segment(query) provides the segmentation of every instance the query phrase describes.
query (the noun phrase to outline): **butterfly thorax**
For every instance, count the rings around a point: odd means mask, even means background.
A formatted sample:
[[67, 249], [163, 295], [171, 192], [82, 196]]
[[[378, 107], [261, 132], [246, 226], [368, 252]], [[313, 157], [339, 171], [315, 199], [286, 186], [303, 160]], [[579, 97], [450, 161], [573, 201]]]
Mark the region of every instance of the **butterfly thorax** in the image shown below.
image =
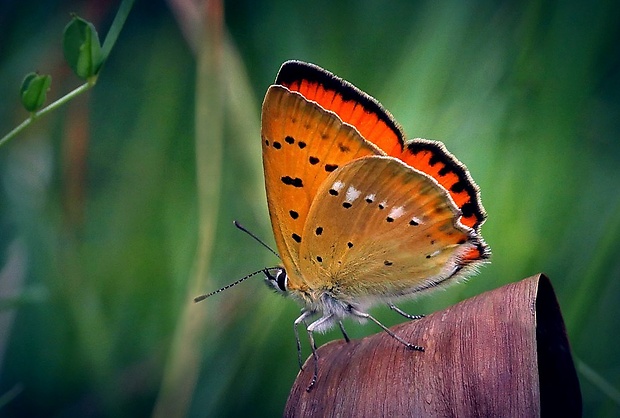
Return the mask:
[[337, 285], [329, 286], [325, 286], [318, 288], [310, 288], [304, 282], [296, 280], [294, 277], [289, 277], [285, 269], [281, 267], [275, 270], [275, 275], [266, 270], [266, 284], [277, 292], [295, 299], [303, 306], [305, 311], [322, 314], [324, 317], [329, 316], [333, 317], [333, 321], [327, 322], [322, 330], [329, 329], [336, 321], [349, 316], [352, 308], [357, 308], [356, 304], [343, 298], [338, 289]]

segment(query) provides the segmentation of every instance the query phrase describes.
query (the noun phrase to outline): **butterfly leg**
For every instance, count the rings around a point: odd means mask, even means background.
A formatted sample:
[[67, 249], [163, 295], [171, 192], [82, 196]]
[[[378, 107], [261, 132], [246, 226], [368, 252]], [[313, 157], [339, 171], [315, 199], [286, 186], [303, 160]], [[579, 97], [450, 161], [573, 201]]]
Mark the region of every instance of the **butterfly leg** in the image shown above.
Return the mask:
[[412, 344], [404, 340], [368, 313], [362, 312], [352, 307], [351, 308], [350, 313], [360, 318], [369, 319], [380, 327], [392, 337], [399, 342], [406, 346], [408, 349], [418, 351], [424, 351], [424, 348], [420, 346]]
[[414, 320], [420, 319], [424, 317], [424, 315], [412, 315], [405, 312], [393, 304], [389, 303], [388, 306], [393, 310], [403, 316], [409, 319]]
[[303, 322], [303, 321], [314, 313], [310, 311], [303, 310], [301, 315], [294, 321], [294, 332], [296, 341], [298, 357], [298, 361], [300, 369], [303, 370], [303, 366], [301, 346], [298, 329], [299, 324]]
[[350, 339], [342, 323], [342, 321], [338, 321], [338, 324], [341, 331], [343, 335], [346, 342], [349, 343], [350, 341]]
[[308, 387], [306, 389], [309, 393], [317, 381], [318, 375], [318, 357], [317, 350], [313, 334], [315, 329], [322, 326], [324, 324], [333, 321], [333, 314], [329, 314], [320, 318], [307, 326], [307, 331], [312, 351], [314, 363], [314, 370], [312, 379]]

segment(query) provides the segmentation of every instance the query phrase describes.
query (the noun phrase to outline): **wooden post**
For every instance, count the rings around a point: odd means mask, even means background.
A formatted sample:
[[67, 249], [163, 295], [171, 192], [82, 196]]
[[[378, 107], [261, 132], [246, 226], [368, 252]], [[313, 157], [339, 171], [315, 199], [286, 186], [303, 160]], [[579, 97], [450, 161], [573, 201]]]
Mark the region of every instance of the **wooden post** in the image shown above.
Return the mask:
[[550, 282], [546, 276], [540, 274], [482, 294], [416, 321], [410, 321], [396, 326], [391, 329], [407, 341], [425, 347], [425, 352], [410, 351], [384, 332], [347, 343], [342, 340], [331, 342], [319, 348], [318, 380], [310, 392], [305, 391], [311, 381], [313, 367], [310, 358], [294, 383], [285, 408], [284, 417], [401, 417], [406, 416], [469, 417], [515, 417], [550, 415], [567, 417], [581, 415], [581, 395], [560, 310]]

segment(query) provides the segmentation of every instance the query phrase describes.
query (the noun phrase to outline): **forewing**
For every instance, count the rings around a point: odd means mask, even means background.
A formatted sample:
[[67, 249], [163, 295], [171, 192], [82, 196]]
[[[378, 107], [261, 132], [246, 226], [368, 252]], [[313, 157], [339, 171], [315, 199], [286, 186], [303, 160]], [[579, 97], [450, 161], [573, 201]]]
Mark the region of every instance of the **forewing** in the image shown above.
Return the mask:
[[308, 101], [300, 94], [281, 86], [274, 85], [269, 88], [263, 103], [262, 114], [262, 142], [264, 170], [268, 205], [277, 247], [289, 276], [289, 286], [293, 287], [300, 284], [295, 281], [299, 276], [299, 248], [304, 225], [313, 199], [321, 185], [330, 174], [338, 168], [362, 156], [383, 154], [378, 148], [363, 138], [356, 129], [345, 123], [334, 113], [326, 110], [316, 103]]

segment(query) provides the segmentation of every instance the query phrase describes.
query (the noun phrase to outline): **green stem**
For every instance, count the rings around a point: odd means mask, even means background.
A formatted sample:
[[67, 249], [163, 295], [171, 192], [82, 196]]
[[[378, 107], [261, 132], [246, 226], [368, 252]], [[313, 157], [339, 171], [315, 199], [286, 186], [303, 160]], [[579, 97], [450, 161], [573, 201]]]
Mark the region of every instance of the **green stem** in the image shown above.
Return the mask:
[[102, 46], [103, 62], [105, 62], [111, 51], [116, 41], [127, 18], [135, 0], [123, 0], [107, 34]]
[[27, 127], [31, 125], [36, 119], [57, 108], [71, 100], [75, 97], [92, 88], [96, 83], [96, 77], [95, 79], [90, 80], [44, 108], [36, 112], [31, 113], [30, 117], [25, 120], [6, 135], [0, 139], [0, 148], [6, 143], [16, 136]]

